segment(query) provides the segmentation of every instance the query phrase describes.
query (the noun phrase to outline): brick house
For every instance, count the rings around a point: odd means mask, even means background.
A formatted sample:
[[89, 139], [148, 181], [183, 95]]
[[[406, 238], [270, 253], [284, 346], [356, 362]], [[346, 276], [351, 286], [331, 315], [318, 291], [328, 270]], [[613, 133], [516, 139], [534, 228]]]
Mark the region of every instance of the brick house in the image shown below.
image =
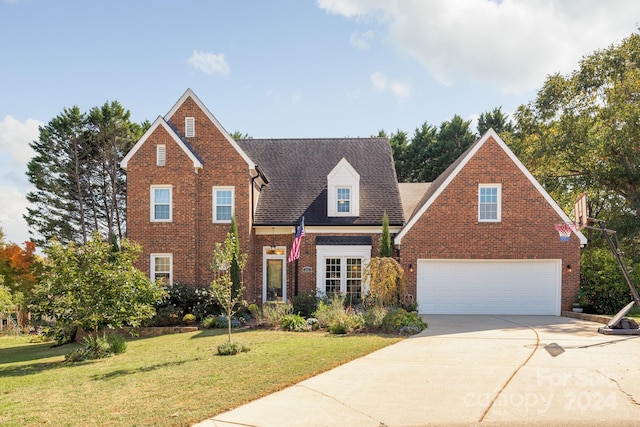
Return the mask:
[[[127, 173], [127, 236], [144, 247], [137, 266], [155, 279], [162, 278], [170, 284], [207, 285], [213, 279], [209, 266], [216, 242], [223, 242], [233, 216], [237, 220], [241, 249], [249, 256], [243, 277], [246, 299], [257, 303], [286, 300], [298, 292], [314, 290], [324, 294], [339, 291], [359, 298], [367, 290], [361, 280], [362, 270], [371, 257], [377, 256], [383, 213], [387, 213], [398, 259], [407, 273], [409, 293], [417, 299], [421, 313], [559, 314], [574, 302], [579, 284], [579, 252], [586, 239], [580, 232], [575, 232], [568, 243], [560, 243], [553, 224], [570, 220], [493, 130], [486, 133], [433, 183], [398, 184], [389, 142], [383, 138], [234, 140], [193, 92], [188, 89], [164, 117], [159, 117], [120, 163]], [[294, 235], [304, 217], [304, 235], [298, 261], [287, 262]]]

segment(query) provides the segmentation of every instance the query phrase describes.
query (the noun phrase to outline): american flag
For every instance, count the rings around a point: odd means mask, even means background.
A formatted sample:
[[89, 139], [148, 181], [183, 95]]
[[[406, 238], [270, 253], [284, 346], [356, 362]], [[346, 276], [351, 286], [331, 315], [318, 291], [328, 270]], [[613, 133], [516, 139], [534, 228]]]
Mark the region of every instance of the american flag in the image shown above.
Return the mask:
[[303, 217], [300, 226], [299, 226], [293, 242], [289, 257], [287, 262], [291, 262], [299, 258], [300, 254], [301, 239], [305, 236], [304, 225], [304, 219]]

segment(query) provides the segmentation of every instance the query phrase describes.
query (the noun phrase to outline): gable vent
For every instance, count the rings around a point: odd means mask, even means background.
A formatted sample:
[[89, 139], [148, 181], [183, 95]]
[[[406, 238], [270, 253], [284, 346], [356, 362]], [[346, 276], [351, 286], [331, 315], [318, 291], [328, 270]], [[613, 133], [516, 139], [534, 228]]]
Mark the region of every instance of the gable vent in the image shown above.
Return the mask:
[[157, 160], [156, 164], [158, 165], [156, 166], [165, 166], [166, 158], [166, 146], [164, 145], [157, 145], [156, 148]]
[[195, 135], [195, 121], [194, 117], [186, 117], [185, 120], [185, 137], [194, 137]]

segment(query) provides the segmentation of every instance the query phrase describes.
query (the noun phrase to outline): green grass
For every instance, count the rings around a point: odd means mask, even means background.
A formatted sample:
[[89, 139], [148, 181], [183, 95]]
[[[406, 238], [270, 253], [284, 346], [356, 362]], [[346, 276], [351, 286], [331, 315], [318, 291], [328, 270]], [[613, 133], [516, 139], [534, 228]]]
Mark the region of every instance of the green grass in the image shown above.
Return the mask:
[[639, 308], [635, 306], [627, 313], [626, 317], [640, 318], [640, 308]]
[[51, 349], [51, 343], [29, 344], [28, 338], [0, 337], [0, 426], [28, 426], [41, 425], [64, 426], [115, 426], [185, 426], [202, 420], [283, 388], [400, 340], [396, 337], [377, 335], [330, 336], [325, 333], [293, 333], [263, 330], [240, 331], [233, 334], [233, 339], [250, 347], [251, 351], [233, 356], [217, 356], [216, 347], [228, 338], [223, 330], [208, 330], [197, 332], [129, 340], [127, 352], [110, 358], [73, 364], [64, 361], [64, 354], [77, 348], [77, 344]]

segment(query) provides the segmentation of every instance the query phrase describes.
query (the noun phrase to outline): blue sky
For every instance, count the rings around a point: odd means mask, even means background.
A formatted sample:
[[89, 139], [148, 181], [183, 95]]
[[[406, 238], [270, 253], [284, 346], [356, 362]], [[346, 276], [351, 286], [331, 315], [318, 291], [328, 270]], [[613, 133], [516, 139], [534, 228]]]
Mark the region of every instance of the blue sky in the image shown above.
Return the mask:
[[38, 127], [75, 104], [85, 111], [117, 99], [139, 123], [166, 114], [186, 89], [191, 87], [230, 133], [237, 130], [257, 138], [370, 136], [382, 128], [391, 133], [398, 129], [411, 133], [425, 121], [435, 126], [457, 114], [471, 120], [499, 105], [507, 113], [534, 99], [546, 76], [556, 72], [567, 73], [576, 68], [581, 57], [618, 42], [638, 29], [640, 3], [636, 0], [401, 0], [338, 0], [204, 1], [151, 0], [94, 2], [88, 1], [0, 0], [0, 223], [9, 241], [20, 243], [28, 239], [27, 227], [21, 217], [27, 206], [25, 195], [31, 187], [24, 173], [32, 153], [27, 144], [38, 137]]

